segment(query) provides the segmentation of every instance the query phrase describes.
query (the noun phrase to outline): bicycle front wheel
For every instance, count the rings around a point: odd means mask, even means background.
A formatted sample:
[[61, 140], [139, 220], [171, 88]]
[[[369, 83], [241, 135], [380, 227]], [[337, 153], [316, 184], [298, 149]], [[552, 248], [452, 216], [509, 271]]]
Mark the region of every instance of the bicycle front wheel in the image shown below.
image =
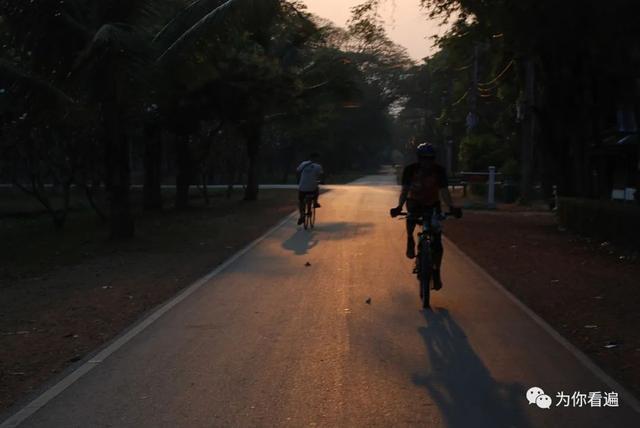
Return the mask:
[[311, 222], [311, 218], [312, 214], [311, 209], [312, 211], [312, 202], [307, 198], [305, 205], [304, 230], [308, 230], [311, 226], [312, 228]]
[[420, 245], [418, 256], [418, 276], [420, 284], [420, 294], [423, 308], [430, 308], [430, 284], [432, 276], [432, 265], [429, 244], [427, 240], [423, 240]]

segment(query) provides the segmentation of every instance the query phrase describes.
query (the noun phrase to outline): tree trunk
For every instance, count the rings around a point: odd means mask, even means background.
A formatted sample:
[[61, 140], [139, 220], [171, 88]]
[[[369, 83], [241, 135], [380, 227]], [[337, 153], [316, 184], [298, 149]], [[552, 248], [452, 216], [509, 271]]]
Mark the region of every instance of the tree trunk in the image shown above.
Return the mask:
[[175, 205], [176, 209], [187, 209], [189, 206], [189, 188], [192, 183], [192, 166], [191, 155], [189, 145], [189, 136], [176, 139], [176, 165], [177, 169], [176, 176], [176, 194]]
[[236, 167], [235, 162], [228, 162], [227, 165], [226, 176], [227, 174], [227, 181], [226, 198], [231, 199], [234, 187], [236, 176]]
[[108, 218], [104, 212], [100, 208], [96, 202], [95, 197], [94, 189], [100, 189], [100, 184], [95, 182], [90, 185], [85, 180], [82, 185], [84, 187], [85, 193], [87, 200], [94, 211], [98, 216], [103, 223], [108, 222]]
[[202, 171], [200, 175], [200, 184], [198, 185], [198, 189], [200, 192], [204, 200], [204, 204], [208, 207], [210, 204], [210, 199], [208, 189], [208, 176], [206, 171]]
[[526, 73], [526, 115], [523, 124], [521, 164], [521, 189], [520, 204], [526, 204], [530, 203], [532, 193], [533, 181], [533, 172], [536, 124], [535, 101], [535, 64], [533, 59], [529, 58], [525, 61]]
[[151, 125], [145, 128], [144, 159], [144, 177], [143, 200], [143, 205], [145, 210], [162, 210], [163, 204], [161, 186], [162, 174], [161, 170], [162, 160], [162, 145], [161, 134], [154, 130]]
[[65, 183], [61, 183], [63, 195], [63, 205], [61, 209], [56, 211], [54, 215], [54, 223], [57, 229], [61, 230], [64, 226], [66, 221], [70, 206], [71, 191], [72, 179], [68, 179]]
[[247, 153], [248, 157], [247, 180], [247, 187], [246, 185], [244, 200], [249, 201], [254, 201], [258, 199], [259, 185], [259, 165], [258, 165], [262, 133], [263, 119], [261, 116], [259, 119], [249, 125], [247, 132]]
[[295, 155], [295, 151], [294, 146], [289, 145], [283, 149], [282, 158], [283, 159], [282, 164], [283, 171], [282, 180], [282, 184], [287, 184], [289, 175], [293, 164]]
[[572, 181], [573, 195], [579, 197], [588, 197], [587, 178], [587, 166], [586, 143], [584, 139], [584, 135], [581, 133], [571, 138], [571, 149]]
[[109, 206], [109, 215], [110, 237], [114, 239], [128, 239], [134, 237], [134, 223], [130, 203], [130, 159], [129, 142], [122, 129], [122, 115], [119, 107], [116, 102], [105, 103], [105, 140], [106, 183]]

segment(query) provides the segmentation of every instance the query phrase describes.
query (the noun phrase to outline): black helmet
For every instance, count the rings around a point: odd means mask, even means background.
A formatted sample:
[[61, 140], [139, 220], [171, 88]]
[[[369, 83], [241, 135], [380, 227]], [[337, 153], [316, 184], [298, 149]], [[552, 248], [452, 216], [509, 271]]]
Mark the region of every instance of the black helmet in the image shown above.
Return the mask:
[[418, 145], [416, 149], [417, 156], [420, 157], [435, 158], [436, 156], [436, 151], [432, 144], [428, 143], [423, 143], [419, 145]]

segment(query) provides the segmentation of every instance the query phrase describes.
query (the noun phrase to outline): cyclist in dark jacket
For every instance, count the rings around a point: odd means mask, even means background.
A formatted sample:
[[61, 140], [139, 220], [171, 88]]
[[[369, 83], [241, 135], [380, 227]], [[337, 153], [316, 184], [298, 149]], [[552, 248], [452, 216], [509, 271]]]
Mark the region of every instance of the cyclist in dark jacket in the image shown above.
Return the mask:
[[[436, 163], [436, 150], [430, 143], [422, 143], [417, 148], [418, 162], [409, 165], [404, 169], [402, 177], [402, 189], [398, 205], [390, 211], [394, 217], [400, 214], [405, 203], [409, 214], [416, 215], [431, 214], [435, 209], [436, 213], [441, 213], [441, 200], [445, 203], [453, 214], [457, 216], [461, 215], [461, 209], [453, 204], [449, 190], [446, 169]], [[440, 289], [442, 285], [440, 272], [443, 250], [441, 239], [441, 234], [438, 230], [434, 235], [432, 243], [432, 250], [434, 265], [433, 277], [435, 289]], [[411, 259], [415, 258], [415, 245], [414, 232], [416, 224], [409, 215], [406, 222], [407, 234], [407, 245], [406, 256]]]

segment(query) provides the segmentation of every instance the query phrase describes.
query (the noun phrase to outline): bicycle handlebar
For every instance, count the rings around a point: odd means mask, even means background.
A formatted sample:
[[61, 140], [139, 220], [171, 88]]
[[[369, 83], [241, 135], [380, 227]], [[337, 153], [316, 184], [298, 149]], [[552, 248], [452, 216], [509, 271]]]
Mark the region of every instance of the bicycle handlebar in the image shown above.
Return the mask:
[[[410, 217], [417, 217], [415, 218], [423, 217], [423, 215], [413, 215], [410, 213], [405, 212], [401, 212], [397, 217], [403, 218]], [[442, 219], [450, 217], [455, 217], [455, 214], [451, 212], [448, 212], [444, 213], [440, 213], [439, 216]]]
[[[419, 219], [423, 218], [423, 215], [413, 215], [410, 213], [405, 212], [401, 212], [396, 216], [394, 217], [404, 219], [410, 217], [414, 217], [415, 219]], [[452, 212], [444, 212], [446, 213], [441, 213], [439, 214], [439, 218], [440, 220], [444, 220], [450, 217], [454, 217], [459, 218], [459, 216]]]

